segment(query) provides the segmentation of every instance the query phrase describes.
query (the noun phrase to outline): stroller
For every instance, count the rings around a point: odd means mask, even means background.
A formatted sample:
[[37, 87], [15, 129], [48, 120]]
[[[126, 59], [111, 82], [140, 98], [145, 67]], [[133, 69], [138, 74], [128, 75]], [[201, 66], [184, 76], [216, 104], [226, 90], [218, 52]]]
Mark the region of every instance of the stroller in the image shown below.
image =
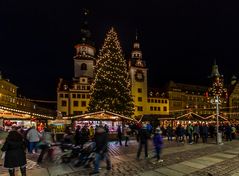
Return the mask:
[[81, 150], [76, 161], [75, 160], [74, 166], [77, 167], [83, 166], [86, 167], [90, 167], [90, 164], [94, 161], [95, 155], [95, 143], [93, 142], [87, 142]]
[[62, 151], [61, 159], [62, 163], [67, 163], [71, 162], [72, 159], [78, 157], [79, 153], [80, 153], [81, 149], [79, 146], [75, 146], [72, 144], [66, 144], [62, 143], [60, 147]]

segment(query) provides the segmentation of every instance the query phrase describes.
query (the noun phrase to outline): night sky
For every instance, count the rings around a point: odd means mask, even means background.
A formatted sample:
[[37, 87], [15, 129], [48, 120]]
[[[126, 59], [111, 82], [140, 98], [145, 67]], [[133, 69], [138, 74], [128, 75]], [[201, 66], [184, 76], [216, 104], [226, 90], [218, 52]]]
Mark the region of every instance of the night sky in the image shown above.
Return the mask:
[[89, 24], [92, 33], [92, 37], [96, 44], [97, 49], [102, 46], [105, 34], [110, 27], [114, 26], [118, 32], [125, 56], [129, 59], [136, 30], [137, 28], [139, 32], [139, 37], [143, 54], [143, 58], [146, 62], [149, 69], [149, 83], [150, 87], [162, 87], [167, 81], [172, 80], [177, 82], [204, 85], [209, 85], [208, 75], [210, 75], [213, 62], [215, 58], [221, 72], [228, 83], [233, 74], [239, 77], [239, 4], [235, 1], [211, 0], [150, 0], [139, 2], [138, 0], [118, 1], [90, 1], [74, 0], [60, 1], [52, 0], [44, 2], [40, 1], [1, 0], [0, 5], [0, 48], [1, 60], [0, 69], [4, 77], [8, 79], [19, 87], [19, 92], [28, 98], [48, 100], [56, 100], [56, 90], [58, 79], [61, 77], [70, 81], [74, 75], [73, 62], [73, 57], [75, 53], [74, 46], [80, 40], [80, 29], [82, 20], [81, 9], [86, 8], [90, 9]]

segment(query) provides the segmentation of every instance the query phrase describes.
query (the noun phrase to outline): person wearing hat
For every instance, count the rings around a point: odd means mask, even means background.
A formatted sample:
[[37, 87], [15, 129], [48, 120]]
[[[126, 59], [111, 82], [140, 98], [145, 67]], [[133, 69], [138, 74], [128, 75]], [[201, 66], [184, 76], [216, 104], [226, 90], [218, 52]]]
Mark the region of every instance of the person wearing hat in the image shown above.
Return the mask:
[[161, 131], [160, 128], [157, 128], [154, 135], [153, 139], [153, 143], [155, 148], [156, 158], [157, 158], [157, 162], [164, 162], [162, 161], [164, 160], [160, 159], [160, 155], [163, 144], [163, 140], [161, 135]]

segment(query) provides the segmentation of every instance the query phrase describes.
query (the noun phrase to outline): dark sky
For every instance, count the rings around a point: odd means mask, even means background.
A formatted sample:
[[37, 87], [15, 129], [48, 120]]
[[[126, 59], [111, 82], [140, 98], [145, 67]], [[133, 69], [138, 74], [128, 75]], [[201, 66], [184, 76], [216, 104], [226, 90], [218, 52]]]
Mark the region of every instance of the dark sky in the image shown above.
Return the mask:
[[64, 1], [52, 0], [43, 2], [36, 0], [37, 1], [1, 0], [0, 5], [0, 54], [1, 60], [0, 69], [5, 77], [18, 86], [21, 93], [28, 98], [52, 100], [56, 100], [56, 89], [59, 76], [71, 80], [74, 72], [73, 67], [74, 46], [80, 38], [81, 12], [81, 8], [88, 8], [90, 12], [89, 22], [93, 37], [97, 47], [101, 47], [106, 32], [112, 25], [116, 28], [126, 57], [129, 57], [130, 52], [137, 27], [140, 34], [141, 47], [143, 52], [143, 58], [146, 62], [149, 68], [149, 83], [151, 87], [161, 87], [169, 80], [173, 80], [177, 82], [207, 85], [212, 63], [215, 58], [219, 66], [219, 70], [228, 81], [234, 73], [238, 77], [239, 69], [239, 5], [236, 1], [214, 0], [149, 0], [140, 2], [139, 0], [117, 1], [94, 1], [70, 0]]

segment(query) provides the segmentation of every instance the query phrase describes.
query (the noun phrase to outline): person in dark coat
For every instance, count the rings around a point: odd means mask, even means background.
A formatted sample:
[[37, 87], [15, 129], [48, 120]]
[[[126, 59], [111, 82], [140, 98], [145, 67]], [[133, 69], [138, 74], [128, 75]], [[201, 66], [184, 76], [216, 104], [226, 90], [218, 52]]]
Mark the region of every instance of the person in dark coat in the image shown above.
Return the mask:
[[167, 127], [166, 132], [168, 137], [168, 141], [172, 142], [173, 130], [172, 126], [170, 123]]
[[139, 130], [139, 134], [137, 136], [137, 141], [139, 142], [139, 146], [137, 154], [137, 159], [141, 158], [140, 157], [141, 152], [143, 145], [145, 150], [145, 158], [148, 158], [148, 144], [149, 134], [147, 130], [147, 126], [145, 125]]
[[81, 133], [81, 127], [78, 125], [75, 131], [75, 145], [78, 146], [80, 142], [78, 141], [80, 141]]
[[100, 126], [96, 128], [96, 132], [94, 137], [95, 147], [95, 158], [94, 167], [94, 171], [89, 174], [91, 175], [99, 173], [99, 168], [101, 158], [102, 159], [106, 159], [107, 169], [107, 170], [111, 170], [111, 164], [110, 157], [108, 151], [108, 133], [106, 133], [104, 127], [102, 126]]
[[15, 176], [15, 167], [20, 167], [21, 172], [22, 176], [26, 176], [26, 155], [25, 151], [26, 147], [23, 136], [18, 132], [14, 129], [11, 131], [10, 131], [3, 146], [1, 150], [4, 152], [6, 152], [4, 162], [4, 167], [8, 168], [8, 169], [10, 176]]
[[89, 131], [87, 127], [88, 126], [84, 126], [81, 130], [81, 134], [79, 142], [82, 149], [83, 147], [86, 142], [88, 142], [89, 138]]
[[118, 125], [117, 132], [118, 141], [117, 144], [119, 141], [120, 146], [122, 146], [122, 130], [120, 125]]

